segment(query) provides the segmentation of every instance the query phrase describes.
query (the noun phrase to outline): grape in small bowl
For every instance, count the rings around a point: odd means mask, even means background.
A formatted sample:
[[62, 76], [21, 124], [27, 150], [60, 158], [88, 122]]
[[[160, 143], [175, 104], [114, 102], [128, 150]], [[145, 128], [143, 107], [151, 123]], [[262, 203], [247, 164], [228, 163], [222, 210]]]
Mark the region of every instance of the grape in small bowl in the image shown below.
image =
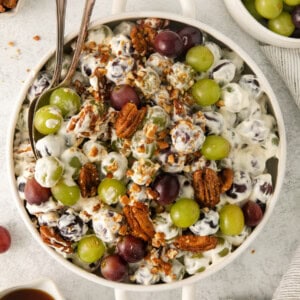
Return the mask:
[[[239, 26], [255, 39], [263, 43], [266, 43], [274, 46], [286, 48], [300, 48], [299, 19], [299, 1], [295, 0], [286, 1], [278, 0], [262, 1], [248, 0], [244, 1], [240, 0], [225, 0], [224, 3], [233, 19], [237, 22]], [[275, 2], [269, 8], [267, 4], [271, 3], [270, 1]]]

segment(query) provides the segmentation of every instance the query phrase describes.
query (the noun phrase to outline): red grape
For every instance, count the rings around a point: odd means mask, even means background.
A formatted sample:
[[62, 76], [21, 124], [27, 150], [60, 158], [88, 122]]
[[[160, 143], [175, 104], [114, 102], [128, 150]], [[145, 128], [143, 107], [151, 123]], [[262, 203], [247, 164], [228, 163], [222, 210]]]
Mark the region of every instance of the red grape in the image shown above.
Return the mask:
[[131, 102], [137, 105], [137, 107], [140, 103], [139, 97], [134, 89], [134, 88], [129, 85], [118, 85], [120, 86], [115, 86], [111, 92], [110, 97], [110, 102], [111, 106], [115, 108], [117, 110], [121, 110], [124, 105], [129, 102]]
[[292, 16], [292, 20], [295, 26], [295, 27], [299, 29], [300, 27], [300, 5], [299, 5], [297, 6], [293, 9], [293, 10], [291, 14]]
[[155, 50], [162, 55], [172, 58], [174, 58], [178, 56], [182, 53], [183, 49], [183, 41], [179, 35], [175, 32], [168, 30], [163, 31], [159, 32], [155, 38], [154, 43]]
[[296, 28], [295, 30], [290, 37], [295, 38], [300, 38], [300, 28]]
[[183, 51], [186, 52], [191, 48], [196, 45], [202, 44], [203, 38], [202, 32], [198, 29], [190, 26], [186, 26], [177, 31], [178, 35], [182, 38], [183, 44]]
[[128, 264], [125, 262], [121, 256], [117, 254], [107, 256], [102, 260], [101, 265], [101, 272], [104, 278], [114, 281], [122, 281], [126, 277], [128, 270]]
[[34, 179], [36, 178], [32, 178], [27, 181], [24, 191], [26, 201], [30, 204], [34, 204], [39, 205], [42, 203], [47, 201], [51, 195], [51, 190], [48, 188], [43, 187]]
[[11, 242], [11, 238], [10, 234], [8, 230], [2, 226], [0, 226], [0, 253], [4, 253], [5, 252], [10, 248]]
[[179, 189], [180, 187], [179, 182], [177, 178], [177, 176], [170, 174], [166, 173], [158, 176], [155, 180], [153, 186], [153, 188], [159, 195], [157, 202], [162, 205], [167, 205], [175, 201], [179, 193]]
[[242, 208], [246, 225], [252, 227], [253, 227], [259, 224], [259, 223], [263, 217], [263, 212], [260, 206], [256, 202], [252, 201], [247, 201]]
[[142, 240], [133, 236], [129, 235], [123, 238], [117, 245], [118, 253], [124, 260], [130, 263], [132, 263], [140, 261], [146, 254], [146, 243]]

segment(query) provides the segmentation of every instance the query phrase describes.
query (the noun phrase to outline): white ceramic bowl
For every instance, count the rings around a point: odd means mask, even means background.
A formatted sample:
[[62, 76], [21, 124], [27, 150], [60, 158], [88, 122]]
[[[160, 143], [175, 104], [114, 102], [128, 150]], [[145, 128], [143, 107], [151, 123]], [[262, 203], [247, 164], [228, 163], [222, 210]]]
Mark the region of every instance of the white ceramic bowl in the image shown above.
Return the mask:
[[296, 38], [286, 37], [273, 32], [258, 22], [248, 11], [244, 5], [241, 0], [224, 0], [225, 5], [227, 8], [233, 19], [237, 22], [240, 27], [255, 39], [260, 41], [260, 42], [272, 45], [279, 47], [288, 48], [300, 48], [300, 39]]
[[[104, 18], [93, 23], [90, 28], [96, 27], [101, 24], [117, 24], [121, 21], [128, 20], [135, 20], [140, 18], [151, 17], [162, 18], [196, 27], [205, 32], [240, 55], [254, 74], [258, 76], [261, 86], [270, 99], [270, 110], [277, 121], [280, 140], [278, 159], [271, 170], [274, 181], [274, 191], [272, 196], [268, 203], [263, 219], [241, 246], [240, 246], [223, 260], [218, 263], [211, 266], [206, 271], [176, 282], [144, 286], [133, 284], [120, 283], [107, 280], [94, 274], [88, 272], [71, 263], [49, 247], [43, 242], [37, 230], [33, 225], [29, 216], [18, 193], [17, 188], [14, 169], [13, 152], [13, 145], [15, 128], [19, 112], [28, 90], [33, 81], [34, 77], [45, 64], [53, 54], [55, 49], [49, 52], [40, 62], [34, 70], [34, 76], [28, 79], [23, 88], [20, 94], [19, 99], [10, 127], [10, 140], [8, 149], [9, 163], [8, 167], [10, 174], [10, 181], [16, 204], [20, 214], [28, 229], [37, 241], [46, 251], [66, 268], [83, 277], [95, 283], [100, 284], [114, 288], [117, 300], [127, 300], [126, 291], [152, 292], [164, 290], [169, 290], [182, 287], [183, 289], [182, 300], [195, 300], [195, 291], [192, 285], [197, 281], [209, 276], [223, 268], [239, 256], [253, 241], [259, 233], [261, 233], [272, 212], [278, 198], [284, 177], [286, 154], [286, 139], [283, 118], [276, 97], [271, 87], [263, 73], [247, 53], [227, 37], [216, 30], [207, 25], [195, 20], [195, 2], [192, 0], [180, 0], [184, 17], [175, 14], [159, 12], [144, 12], [122, 13], [125, 7], [126, 0], [113, 0], [113, 12], [112, 16]], [[66, 37], [66, 43], [76, 37], [76, 32]]]

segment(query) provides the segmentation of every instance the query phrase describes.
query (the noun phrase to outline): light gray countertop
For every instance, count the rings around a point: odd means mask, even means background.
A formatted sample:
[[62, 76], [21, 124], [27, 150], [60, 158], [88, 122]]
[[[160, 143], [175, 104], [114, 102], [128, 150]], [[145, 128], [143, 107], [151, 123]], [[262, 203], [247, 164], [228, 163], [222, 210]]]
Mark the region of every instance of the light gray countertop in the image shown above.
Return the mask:
[[[12, 115], [18, 100], [18, 95], [31, 70], [55, 43], [55, 0], [26, 0], [25, 5], [15, 17], [7, 18], [0, 17], [0, 167], [0, 225], [6, 226], [10, 230], [12, 237], [12, 246], [8, 252], [0, 255], [0, 289], [42, 276], [51, 277], [67, 299], [80, 300], [113, 299], [113, 291], [109, 288], [94, 284], [65, 269], [39, 246], [31, 236], [18, 214], [8, 182], [7, 157], [8, 124], [12, 119]], [[300, 113], [283, 82], [259, 49], [257, 42], [240, 29], [227, 12], [222, 0], [197, 0], [197, 19], [212, 26], [228, 36], [250, 54], [265, 74], [274, 90], [283, 113], [287, 134], [287, 169], [283, 188], [273, 214], [262, 232], [248, 249], [226, 268], [196, 284], [197, 290], [197, 299], [232, 299], [236, 300], [257, 299], [270, 299], [287, 267], [300, 240], [300, 161]], [[128, 11], [157, 10], [180, 13], [179, 4], [173, 0], [165, 0], [163, 7], [160, 0], [143, 1], [129, 0]], [[73, 0], [68, 2], [66, 33], [78, 28], [84, 0]], [[180, 290], [165, 292], [141, 294], [130, 293], [131, 300], [137, 297], [141, 300], [156, 298], [164, 300], [179, 299]], [[104, 17], [110, 14], [111, 1], [97, 0], [92, 19]], [[32, 38], [37, 35], [41, 37], [38, 42]]]

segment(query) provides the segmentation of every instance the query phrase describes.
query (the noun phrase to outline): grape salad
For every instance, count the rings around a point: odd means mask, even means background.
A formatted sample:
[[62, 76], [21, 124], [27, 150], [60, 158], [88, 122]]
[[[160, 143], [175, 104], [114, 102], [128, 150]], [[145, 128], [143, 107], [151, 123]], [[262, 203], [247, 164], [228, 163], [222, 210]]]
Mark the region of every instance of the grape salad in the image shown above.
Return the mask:
[[[90, 30], [72, 84], [67, 88], [57, 88], [50, 96], [48, 105], [41, 107], [34, 116], [34, 126], [41, 136], [36, 145], [39, 158], [35, 160], [29, 141], [27, 120], [28, 104], [49, 85], [53, 71], [53, 59], [48, 62], [38, 74], [31, 87], [23, 104], [16, 127], [14, 145], [14, 155], [16, 182], [20, 196], [29, 215], [44, 242], [72, 263], [108, 280], [147, 285], [173, 282], [206, 270], [212, 265], [224, 259], [245, 241], [262, 219], [273, 191], [272, 178], [266, 162], [277, 155], [279, 141], [276, 121], [268, 109], [268, 97], [264, 92], [257, 77], [237, 54], [197, 28], [161, 19], [147, 18], [133, 21], [124, 21], [115, 26], [102, 25]], [[74, 47], [71, 42], [64, 56], [62, 79], [66, 73]]]

